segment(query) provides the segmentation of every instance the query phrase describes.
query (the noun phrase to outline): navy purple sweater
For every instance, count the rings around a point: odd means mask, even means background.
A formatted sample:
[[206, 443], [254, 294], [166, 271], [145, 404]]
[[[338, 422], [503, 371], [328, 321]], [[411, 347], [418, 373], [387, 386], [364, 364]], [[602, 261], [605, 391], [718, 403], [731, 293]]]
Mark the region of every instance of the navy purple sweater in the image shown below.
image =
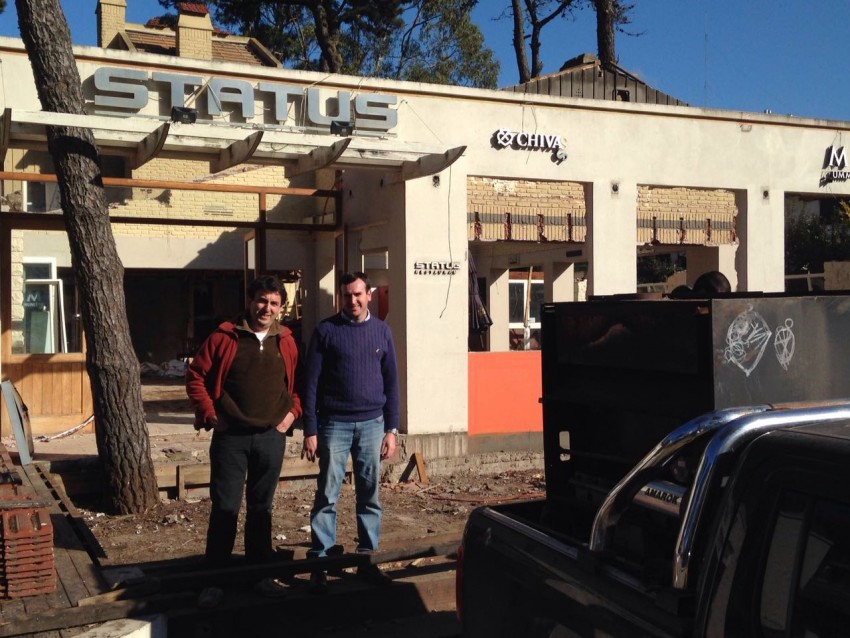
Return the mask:
[[353, 323], [340, 313], [320, 322], [312, 335], [304, 365], [303, 389], [301, 393], [304, 436], [317, 435], [319, 418], [347, 422], [371, 420], [383, 415], [385, 432], [398, 427], [399, 422], [399, 395], [396, 356], [389, 326], [374, 316], [363, 322]]

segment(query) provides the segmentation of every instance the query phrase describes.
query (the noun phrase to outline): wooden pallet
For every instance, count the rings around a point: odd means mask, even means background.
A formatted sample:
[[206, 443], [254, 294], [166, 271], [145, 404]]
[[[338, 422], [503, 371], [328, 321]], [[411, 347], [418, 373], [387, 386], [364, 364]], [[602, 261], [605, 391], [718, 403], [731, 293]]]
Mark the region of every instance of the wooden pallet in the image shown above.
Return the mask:
[[[108, 588], [101, 575], [98, 554], [103, 555], [102, 550], [88, 530], [79, 513], [61, 489], [54, 485], [45, 472], [33, 464], [16, 468], [23, 484], [31, 490], [40, 504], [44, 506], [49, 514], [53, 529], [53, 547], [57, 584], [55, 592], [9, 600], [0, 601], [0, 637], [19, 635], [32, 632], [32, 619], [38, 616], [53, 615], [77, 606], [79, 601], [105, 592]], [[60, 632], [51, 631], [44, 633], [32, 634], [44, 638], [60, 637]]]
[[[160, 494], [169, 498], [185, 499], [195, 492], [201, 491], [209, 487], [210, 477], [210, 463], [171, 462], [155, 464], [155, 477]], [[98, 493], [102, 490], [103, 481], [99, 466], [92, 465], [77, 469], [51, 469], [50, 471], [60, 476], [66, 493], [75, 496]], [[280, 474], [280, 481], [289, 481], [307, 479], [315, 479], [318, 475], [318, 464], [297, 458], [285, 458]], [[352, 466], [349, 459], [346, 469], [347, 478], [351, 478]]]

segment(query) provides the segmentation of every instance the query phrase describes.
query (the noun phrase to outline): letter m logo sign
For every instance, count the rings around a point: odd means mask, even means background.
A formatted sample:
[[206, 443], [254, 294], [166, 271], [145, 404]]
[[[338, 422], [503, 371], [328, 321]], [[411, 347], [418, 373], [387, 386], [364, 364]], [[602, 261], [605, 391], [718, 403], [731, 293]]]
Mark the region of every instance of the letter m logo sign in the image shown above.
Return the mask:
[[845, 147], [839, 147], [831, 146], [827, 148], [825, 155], [824, 169], [828, 169], [843, 170], [846, 165]]

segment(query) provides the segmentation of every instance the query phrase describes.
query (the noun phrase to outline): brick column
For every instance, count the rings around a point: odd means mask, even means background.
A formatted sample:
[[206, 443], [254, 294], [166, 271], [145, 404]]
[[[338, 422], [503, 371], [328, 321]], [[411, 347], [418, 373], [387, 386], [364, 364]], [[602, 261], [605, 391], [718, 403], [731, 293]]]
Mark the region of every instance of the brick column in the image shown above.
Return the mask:
[[99, 0], [96, 10], [98, 33], [98, 47], [104, 48], [108, 46], [119, 32], [124, 30], [126, 11], [126, 0]]

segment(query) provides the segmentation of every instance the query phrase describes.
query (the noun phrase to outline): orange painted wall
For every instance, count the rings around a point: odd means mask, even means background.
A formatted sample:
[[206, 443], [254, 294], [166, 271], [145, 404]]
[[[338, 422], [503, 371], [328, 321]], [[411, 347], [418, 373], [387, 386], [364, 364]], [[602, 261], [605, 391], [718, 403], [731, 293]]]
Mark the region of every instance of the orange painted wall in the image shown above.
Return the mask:
[[474, 352], [468, 354], [469, 414], [469, 435], [542, 431], [542, 407], [539, 401], [542, 394], [541, 367], [541, 351], [522, 351], [518, 352]]

